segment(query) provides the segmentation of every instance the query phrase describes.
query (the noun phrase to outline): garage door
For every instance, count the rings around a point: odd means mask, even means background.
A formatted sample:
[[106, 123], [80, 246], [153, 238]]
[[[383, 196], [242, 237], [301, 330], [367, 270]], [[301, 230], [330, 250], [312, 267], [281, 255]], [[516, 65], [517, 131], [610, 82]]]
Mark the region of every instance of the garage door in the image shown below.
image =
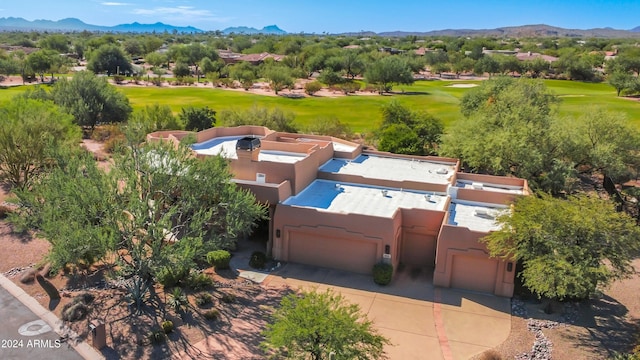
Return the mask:
[[400, 261], [404, 264], [414, 266], [418, 266], [422, 267], [427, 266], [433, 267], [435, 264], [436, 242], [436, 238], [432, 236], [428, 236], [420, 234], [410, 233], [406, 232], [403, 236]]
[[498, 261], [479, 257], [463, 256], [453, 256], [453, 260], [451, 278], [451, 287], [456, 288], [476, 291], [490, 293], [494, 293], [498, 266]]
[[371, 274], [373, 265], [376, 263], [376, 244], [372, 242], [360, 241], [341, 238], [325, 237], [303, 232], [289, 232], [289, 261], [294, 262], [349, 271], [367, 274]]

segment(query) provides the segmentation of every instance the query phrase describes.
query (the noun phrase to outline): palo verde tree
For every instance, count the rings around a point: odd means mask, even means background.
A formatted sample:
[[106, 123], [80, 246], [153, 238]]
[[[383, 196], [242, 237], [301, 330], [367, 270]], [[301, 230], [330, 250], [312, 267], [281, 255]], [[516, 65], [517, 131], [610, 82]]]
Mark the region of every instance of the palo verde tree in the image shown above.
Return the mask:
[[35, 227], [51, 244], [50, 259], [57, 268], [67, 265], [87, 265], [99, 259], [115, 258], [121, 275], [126, 279], [131, 302], [137, 311], [141, 310], [148, 290], [155, 280], [171, 274], [187, 274], [208, 251], [233, 247], [238, 237], [249, 232], [256, 221], [263, 216], [264, 210], [251, 194], [232, 184], [227, 162], [219, 157], [195, 158], [187, 147], [164, 143], [139, 146], [132, 143], [116, 156], [110, 172], [98, 169], [94, 161], [85, 157], [63, 157], [58, 168], [33, 187], [33, 192], [19, 191], [20, 212], [15, 216], [23, 216], [23, 223]]
[[271, 317], [271, 322], [263, 333], [266, 339], [262, 345], [267, 351], [271, 351], [288, 358], [321, 360], [326, 359], [385, 359], [384, 346], [390, 342], [375, 330], [371, 321], [364, 316], [357, 305], [348, 303], [344, 297], [327, 289], [327, 292], [303, 291], [298, 294], [291, 294], [284, 297], [281, 302], [279, 308], [275, 310]]
[[53, 102], [60, 106], [73, 115], [76, 123], [82, 127], [87, 127], [92, 130], [97, 125], [103, 123], [118, 123], [127, 120], [132, 110], [128, 98], [114, 87], [108, 84], [105, 78], [100, 78], [89, 72], [83, 71], [75, 74], [71, 80], [63, 79], [56, 83], [52, 91]]
[[617, 212], [613, 203], [609, 201], [583, 195], [579, 196], [571, 196], [566, 199], [555, 198], [545, 194], [518, 198], [513, 207], [511, 213], [498, 217], [498, 221], [502, 226], [501, 230], [492, 232], [483, 239], [492, 256], [508, 258], [522, 263], [523, 271], [519, 274], [525, 286], [537, 295], [561, 300], [566, 299], [585, 299], [594, 294], [600, 286], [604, 286], [612, 281], [634, 273], [631, 262], [640, 246], [638, 239], [640, 231], [633, 218], [622, 212]]
[[413, 74], [406, 60], [399, 56], [386, 56], [370, 64], [364, 74], [365, 79], [368, 83], [377, 85], [380, 93], [391, 91], [393, 84], [412, 84], [414, 81]]
[[532, 187], [557, 192], [564, 190], [567, 183], [567, 179], [572, 176], [573, 164], [569, 163], [562, 152], [556, 128], [557, 124], [555, 120], [557, 97], [550, 93], [541, 81], [524, 79], [516, 80], [505, 77], [499, 77], [485, 81], [481, 85], [466, 92], [461, 101], [461, 112], [466, 118], [457, 124], [454, 131], [446, 135], [440, 148], [440, 155], [461, 158], [466, 168], [472, 171], [497, 175], [512, 175], [527, 179]]
[[0, 178], [7, 180], [10, 184], [18, 189], [29, 189], [32, 183], [50, 164], [51, 157], [59, 148], [75, 145], [80, 138], [79, 128], [73, 124], [73, 117], [48, 101], [40, 101], [17, 97], [10, 102], [2, 106], [0, 110]]

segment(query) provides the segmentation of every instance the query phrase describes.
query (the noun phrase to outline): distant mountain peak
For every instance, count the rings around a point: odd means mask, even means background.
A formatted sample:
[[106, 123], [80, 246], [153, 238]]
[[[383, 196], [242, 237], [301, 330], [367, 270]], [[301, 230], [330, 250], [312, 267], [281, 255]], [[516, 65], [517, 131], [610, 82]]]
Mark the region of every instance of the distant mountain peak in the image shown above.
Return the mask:
[[281, 29], [276, 25], [268, 25], [261, 29], [257, 29], [252, 27], [241, 26], [235, 27], [230, 27], [221, 31], [225, 34], [235, 33], [240, 34], [262, 34], [283, 35], [288, 33]]
[[7, 18], [0, 18], [0, 30], [22, 31], [39, 30], [64, 31], [81, 31], [86, 30], [91, 31], [114, 32], [154, 32], [175, 31], [187, 33], [200, 32], [204, 31], [191, 26], [181, 27], [165, 24], [158, 22], [154, 24], [141, 24], [137, 22], [129, 24], [122, 24], [115, 26], [100, 26], [87, 24], [76, 18], [67, 18], [56, 21], [46, 20], [38, 20], [30, 21], [20, 18], [9, 17]]

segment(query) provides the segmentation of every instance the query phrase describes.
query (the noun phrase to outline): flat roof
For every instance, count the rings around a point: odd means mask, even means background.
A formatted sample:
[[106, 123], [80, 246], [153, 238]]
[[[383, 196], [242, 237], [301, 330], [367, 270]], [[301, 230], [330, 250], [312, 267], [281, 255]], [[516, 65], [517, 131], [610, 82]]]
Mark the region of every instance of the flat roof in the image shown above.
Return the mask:
[[495, 184], [483, 182], [466, 180], [456, 180], [456, 187], [460, 188], [469, 189], [475, 189], [487, 191], [506, 193], [517, 194], [523, 194], [523, 186], [512, 186], [500, 184]]
[[326, 172], [362, 176], [368, 178], [398, 181], [412, 181], [437, 184], [448, 184], [456, 169], [456, 163], [441, 162], [404, 158], [400, 158], [363, 154], [352, 160], [337, 158], [333, 158], [319, 168], [319, 171]]
[[[236, 148], [237, 140], [247, 136], [255, 136], [253, 135], [240, 135], [236, 136], [217, 137], [200, 143], [193, 144], [191, 147], [197, 154], [210, 155], [220, 155], [225, 158], [230, 159], [237, 159]], [[261, 161], [287, 163], [294, 163], [305, 158], [307, 154], [261, 149], [257, 160]]]
[[425, 192], [370, 186], [362, 184], [342, 183], [326, 180], [315, 180], [299, 194], [288, 198], [283, 203], [284, 205], [313, 208], [328, 212], [336, 213], [368, 215], [382, 217], [390, 217], [400, 208], [413, 208], [443, 211], [446, 204], [447, 196]]
[[499, 225], [496, 221], [496, 217], [508, 211], [508, 207], [504, 206], [489, 204], [466, 202], [456, 200], [451, 202], [449, 209], [449, 217], [447, 223], [451, 225], [459, 226], [468, 228], [473, 231], [488, 232], [500, 229]]

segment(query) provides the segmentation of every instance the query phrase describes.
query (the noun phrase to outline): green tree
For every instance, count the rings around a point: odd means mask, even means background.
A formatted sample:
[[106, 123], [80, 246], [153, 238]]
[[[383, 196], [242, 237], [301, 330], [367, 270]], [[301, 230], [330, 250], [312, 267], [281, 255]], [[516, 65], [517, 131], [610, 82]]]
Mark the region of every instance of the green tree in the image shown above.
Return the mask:
[[97, 124], [106, 123], [114, 123], [126, 121], [132, 110], [128, 98], [114, 87], [108, 84], [105, 78], [100, 78], [89, 72], [84, 71], [76, 73], [71, 80], [63, 79], [57, 82], [52, 90], [52, 94], [54, 102], [73, 115], [77, 124], [83, 127], [88, 127], [92, 130]]
[[281, 302], [279, 308], [275, 310], [271, 317], [271, 322], [263, 333], [266, 339], [262, 345], [266, 349], [288, 358], [305, 359], [310, 358], [314, 360], [331, 359], [334, 354], [336, 359], [385, 359], [384, 346], [391, 342], [375, 330], [371, 321], [364, 316], [357, 305], [347, 303], [345, 297], [328, 290], [326, 292], [304, 291], [299, 294], [291, 294], [284, 297]]
[[638, 238], [640, 232], [633, 219], [624, 213], [616, 211], [615, 206], [612, 202], [586, 196], [570, 196], [565, 200], [542, 194], [538, 196], [528, 196], [517, 199], [511, 213], [498, 217], [498, 221], [502, 226], [501, 230], [492, 232], [482, 240], [487, 246], [492, 256], [497, 256], [521, 262], [524, 270], [519, 274], [525, 286], [539, 296], [560, 299], [585, 299], [596, 293], [598, 287], [634, 273], [631, 262], [638, 247]]
[[640, 143], [640, 136], [637, 131], [629, 122], [623, 113], [609, 112], [599, 108], [593, 108], [575, 121], [573, 119], [565, 121], [564, 128], [559, 132], [563, 135], [561, 142], [567, 154], [578, 167], [583, 170], [607, 175], [617, 182], [622, 183], [632, 178], [640, 165], [640, 153], [637, 148]]
[[122, 49], [118, 45], [112, 44], [106, 44], [101, 46], [91, 54], [87, 65], [87, 69], [97, 74], [99, 73], [106, 72], [107, 76], [111, 76], [113, 74], [132, 73], [133, 71], [130, 60]]
[[27, 63], [30, 69], [34, 72], [40, 75], [41, 82], [44, 82], [44, 74], [48, 72], [53, 72], [61, 64], [61, 60], [60, 56], [56, 51], [50, 50], [39, 50], [28, 55], [27, 59]]
[[455, 125], [456, 131], [451, 132], [444, 137], [440, 150], [441, 155], [460, 158], [468, 170], [499, 175], [512, 175], [527, 179], [532, 187], [554, 192], [563, 190], [567, 184], [564, 175], [571, 172], [572, 164], [566, 162], [558, 136], [559, 132], [555, 118], [558, 100], [556, 96], [550, 93], [541, 81], [525, 79], [516, 80], [506, 77], [499, 77], [484, 82], [479, 86], [466, 92], [461, 101], [461, 112], [466, 118]]
[[185, 129], [191, 131], [199, 131], [207, 129], [215, 126], [216, 118], [215, 119], [216, 111], [205, 106], [206, 107], [188, 107], [182, 108], [180, 115], [180, 119], [185, 125]]
[[160, 67], [167, 62], [167, 58], [164, 54], [157, 52], [150, 52], [152, 53], [148, 53], [145, 57], [145, 60], [147, 63], [155, 68], [159, 68]]
[[266, 67], [263, 71], [263, 77], [267, 79], [277, 95], [280, 90], [294, 85], [294, 79], [291, 74], [291, 69], [284, 66], [272, 65]]
[[307, 133], [331, 136], [339, 138], [348, 139], [352, 137], [353, 133], [349, 126], [343, 123], [336, 117], [332, 116], [333, 117], [319, 117], [314, 120], [312, 124], [308, 126], [306, 131]]
[[387, 56], [375, 62], [369, 66], [365, 73], [365, 80], [369, 83], [378, 85], [381, 93], [391, 91], [393, 84], [412, 84], [414, 81], [413, 75], [410, 68], [405, 60], [398, 56]]
[[173, 73], [177, 78], [181, 78], [190, 76], [191, 75], [191, 71], [189, 67], [186, 63], [182, 62], [177, 62], [174, 67], [173, 69]]
[[439, 143], [444, 130], [444, 127], [441, 121], [425, 112], [417, 112], [413, 111], [396, 101], [393, 101], [382, 107], [383, 120], [381, 126], [375, 133], [379, 150], [402, 154], [425, 155], [431, 155], [436, 153], [436, 149]]
[[483, 75], [484, 73], [488, 73], [490, 77], [494, 74], [498, 73], [500, 70], [500, 63], [493, 56], [487, 55], [479, 58], [476, 62], [474, 68], [474, 72], [479, 75]]
[[608, 76], [607, 80], [610, 85], [615, 88], [618, 96], [620, 96], [621, 92], [624, 90], [630, 89], [634, 87], [634, 83], [636, 79], [631, 73], [621, 70], [617, 70], [612, 73]]
[[138, 139], [139, 142], [143, 142], [147, 134], [155, 131], [166, 130], [179, 130], [184, 127], [179, 118], [173, 115], [171, 108], [167, 105], [161, 105], [156, 103], [156, 104], [146, 106], [142, 109], [134, 111], [127, 123], [127, 127], [135, 129], [135, 133], [140, 135]]
[[51, 103], [22, 98], [16, 98], [10, 102], [2, 106], [0, 113], [0, 177], [7, 180], [11, 185], [19, 189], [29, 189], [33, 181], [47, 168], [52, 154], [62, 147], [74, 146], [80, 138], [80, 131], [73, 123], [73, 118]]
[[66, 35], [60, 34], [50, 34], [38, 42], [41, 48], [55, 51], [58, 54], [63, 54], [69, 52], [69, 40]]
[[264, 107], [253, 106], [252, 108], [244, 111], [225, 110], [220, 112], [220, 119], [221, 123], [228, 127], [246, 125], [253, 125], [264, 126], [272, 130], [276, 131], [296, 133], [298, 129], [295, 123], [295, 115], [292, 113], [286, 113], [278, 108], [269, 109]]
[[[139, 145], [132, 143], [115, 156], [111, 170], [107, 172], [97, 168], [92, 159], [82, 161], [68, 158], [30, 192], [19, 192], [20, 211], [14, 216], [22, 216], [27, 224], [34, 226], [51, 243], [50, 258], [56, 268], [68, 264], [79, 265], [106, 258], [115, 258], [120, 274], [126, 278], [133, 307], [139, 312], [146, 299], [146, 294], [153, 281], [167, 272], [185, 273], [203, 259], [208, 251], [233, 247], [236, 239], [251, 230], [255, 221], [263, 216], [264, 210], [250, 193], [240, 189], [232, 183], [227, 162], [220, 157], [195, 158], [187, 147], [164, 143]], [[65, 254], [81, 251], [88, 256], [82, 260], [77, 254]]]

